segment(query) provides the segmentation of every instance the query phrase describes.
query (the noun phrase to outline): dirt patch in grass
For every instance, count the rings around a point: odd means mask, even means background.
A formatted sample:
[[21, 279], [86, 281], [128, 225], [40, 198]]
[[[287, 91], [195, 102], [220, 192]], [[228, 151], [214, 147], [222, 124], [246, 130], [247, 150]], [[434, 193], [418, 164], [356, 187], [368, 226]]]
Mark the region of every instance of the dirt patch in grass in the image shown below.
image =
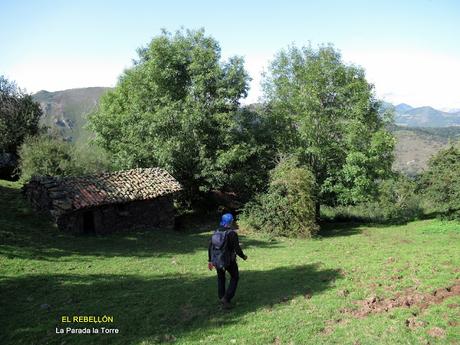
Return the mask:
[[406, 320], [406, 326], [412, 330], [416, 329], [417, 328], [426, 326], [427, 324], [425, 321], [419, 320], [414, 316], [415, 317], [411, 317]]
[[441, 328], [437, 327], [433, 327], [427, 332], [430, 336], [438, 338], [443, 338], [445, 335], [445, 331]]
[[339, 290], [337, 293], [338, 296], [341, 297], [347, 297], [349, 294], [350, 293], [348, 289], [342, 289], [344, 290]]
[[277, 336], [273, 339], [272, 344], [275, 345], [281, 345], [281, 340], [279, 336]]
[[397, 260], [393, 257], [388, 257], [386, 261], [386, 264], [390, 264], [395, 262]]
[[327, 336], [333, 333], [334, 332], [334, 328], [331, 326], [327, 326], [323, 328], [320, 333], [322, 335]]
[[416, 306], [422, 309], [426, 309], [429, 305], [442, 303], [446, 299], [451, 297], [460, 295], [460, 279], [452, 286], [445, 288], [440, 288], [431, 293], [420, 293], [413, 290], [408, 290], [391, 298], [381, 299], [376, 296], [372, 296], [362, 301], [354, 302], [360, 307], [357, 309], [352, 309], [348, 308], [342, 309], [342, 313], [347, 313], [359, 318], [367, 316], [371, 314], [386, 312], [390, 311], [391, 309], [403, 307], [409, 308], [413, 306]]
[[320, 333], [322, 335], [329, 335], [333, 333], [335, 329], [335, 326], [348, 323], [348, 320], [342, 319], [338, 318], [340, 319], [327, 320], [325, 323], [325, 325], [322, 329]]

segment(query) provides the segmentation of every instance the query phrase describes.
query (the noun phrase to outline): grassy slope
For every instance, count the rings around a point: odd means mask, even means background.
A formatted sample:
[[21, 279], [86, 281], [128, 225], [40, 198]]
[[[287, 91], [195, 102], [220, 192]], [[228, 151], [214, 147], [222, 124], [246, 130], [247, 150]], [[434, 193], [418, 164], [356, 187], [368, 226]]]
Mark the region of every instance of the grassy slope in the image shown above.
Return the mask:
[[447, 146], [450, 141], [454, 142], [460, 139], [460, 127], [434, 128], [417, 128], [395, 127], [393, 131], [397, 141], [395, 149], [395, 160], [393, 167], [396, 171], [401, 171], [409, 175], [415, 175], [421, 173], [427, 166], [429, 159], [441, 149]]
[[[416, 222], [404, 226], [382, 227], [336, 225], [324, 230], [320, 239], [298, 241], [282, 239], [270, 240], [258, 235], [240, 235], [249, 260], [240, 263], [241, 279], [234, 310], [224, 312], [217, 306], [215, 273], [206, 270], [206, 245], [212, 226], [192, 226], [184, 233], [169, 231], [142, 232], [101, 237], [73, 237], [60, 233], [44, 219], [34, 215], [20, 197], [17, 184], [0, 181], [0, 201], [3, 211], [0, 221], [0, 344], [151, 344], [173, 340], [175, 344], [387, 344], [460, 343], [459, 326], [448, 326], [459, 317], [459, 310], [450, 304], [460, 303], [460, 296], [454, 297], [420, 312], [417, 318], [429, 324], [414, 330], [407, 328], [405, 322], [417, 309], [400, 309], [359, 319], [339, 312], [341, 308], [354, 306], [353, 302], [373, 295], [392, 296], [397, 291], [416, 286], [419, 291], [431, 291], [439, 287], [447, 287], [460, 277], [459, 224], [433, 220]], [[55, 335], [54, 330], [62, 315], [112, 315], [122, 335]], [[445, 338], [433, 338], [426, 333], [433, 327], [442, 327], [446, 332]], [[338, 293], [345, 288], [350, 292], [345, 298]], [[48, 304], [50, 308], [42, 308], [41, 304]]]
[[394, 133], [397, 141], [395, 149], [395, 156], [396, 158], [393, 167], [395, 170], [400, 171], [409, 175], [415, 175], [426, 169], [430, 158], [447, 145], [447, 143], [435, 136], [421, 135], [420, 134], [410, 130], [399, 130]]
[[[111, 89], [106, 87], [89, 87], [87, 88], [79, 88], [53, 92], [41, 91], [33, 95], [34, 99], [40, 103], [44, 112], [41, 123], [58, 131], [64, 137], [71, 137], [74, 142], [87, 139], [89, 132], [83, 128], [87, 122], [87, 115], [91, 112], [95, 110], [101, 96]], [[55, 125], [55, 120], [65, 121], [72, 124], [72, 128]]]

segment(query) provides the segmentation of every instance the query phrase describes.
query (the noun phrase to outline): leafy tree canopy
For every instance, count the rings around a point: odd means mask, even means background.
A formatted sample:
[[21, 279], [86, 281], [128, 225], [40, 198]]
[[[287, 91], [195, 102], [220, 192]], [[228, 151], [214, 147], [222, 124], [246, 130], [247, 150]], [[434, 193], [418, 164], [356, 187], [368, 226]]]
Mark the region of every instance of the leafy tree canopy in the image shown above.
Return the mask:
[[58, 137], [53, 137], [46, 134], [31, 136], [25, 138], [24, 142], [19, 149], [19, 166], [21, 173], [21, 180], [26, 183], [33, 175], [46, 176], [75, 176], [99, 173], [111, 170], [111, 166], [105, 153], [102, 149], [85, 144], [77, 146]]
[[164, 167], [180, 180], [190, 200], [199, 192], [224, 186], [232, 167], [240, 166], [257, 153], [249, 141], [240, 139], [247, 134], [242, 125], [249, 113], [239, 111], [239, 100], [247, 95], [249, 77], [244, 69], [242, 57], [231, 57], [225, 62], [221, 61], [221, 50], [217, 40], [205, 35], [204, 30], [193, 31], [182, 30], [172, 34], [164, 31], [152, 40], [149, 45], [138, 50], [138, 58], [132, 68], [125, 71], [116, 88], [102, 98], [99, 111], [90, 117], [90, 125], [96, 134], [95, 141], [114, 155], [118, 168], [157, 166]]
[[443, 216], [450, 218], [455, 218], [460, 219], [460, 142], [456, 146], [452, 145], [446, 149], [440, 151], [430, 160], [428, 170], [422, 176], [421, 183], [423, 191], [433, 210]]
[[8, 81], [4, 76], [0, 76], [0, 152], [5, 152], [16, 153], [18, 148], [22, 143], [27, 135], [34, 135], [38, 133], [39, 129], [39, 120], [42, 113], [39, 104], [33, 101], [32, 96], [25, 93], [13, 82]]
[[282, 157], [277, 165], [270, 173], [269, 186], [267, 191], [258, 195], [255, 199], [245, 205], [243, 212], [239, 218], [239, 224], [244, 227], [248, 227], [258, 231], [262, 231], [274, 235], [278, 235], [290, 237], [312, 237], [318, 231], [318, 227], [315, 221], [315, 214], [314, 197], [315, 183], [313, 174], [304, 167], [300, 167], [297, 161], [294, 157]]
[[292, 46], [277, 54], [264, 78], [264, 88], [267, 105], [277, 121], [284, 129], [276, 139], [281, 151], [293, 153], [298, 156], [301, 163], [307, 165], [314, 175], [318, 186], [317, 194], [318, 202], [333, 204], [337, 202], [344, 204], [366, 201], [374, 197], [377, 191], [377, 180], [385, 177], [390, 173], [393, 160], [394, 139], [385, 128], [385, 123], [390, 121], [390, 114], [379, 116], [380, 104], [375, 97], [373, 86], [367, 82], [362, 68], [344, 63], [339, 52], [331, 46], [324, 46], [314, 49], [310, 46], [300, 48]]

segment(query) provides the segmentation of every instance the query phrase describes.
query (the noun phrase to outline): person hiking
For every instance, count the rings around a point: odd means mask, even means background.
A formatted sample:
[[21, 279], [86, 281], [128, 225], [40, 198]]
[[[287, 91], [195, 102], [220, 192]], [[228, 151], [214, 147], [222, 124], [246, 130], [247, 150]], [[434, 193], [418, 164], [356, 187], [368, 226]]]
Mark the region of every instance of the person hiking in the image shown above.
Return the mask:
[[[248, 259], [240, 247], [237, 232], [232, 228], [233, 220], [233, 216], [229, 213], [227, 213], [222, 216], [219, 228], [213, 234], [208, 247], [208, 269], [211, 270], [215, 267], [216, 268], [218, 284], [218, 296], [220, 301], [225, 309], [229, 309], [231, 305], [230, 303], [235, 294], [238, 285], [239, 275], [238, 266], [236, 260], [236, 254], [244, 260]], [[230, 282], [226, 290], [226, 272], [230, 273]]]

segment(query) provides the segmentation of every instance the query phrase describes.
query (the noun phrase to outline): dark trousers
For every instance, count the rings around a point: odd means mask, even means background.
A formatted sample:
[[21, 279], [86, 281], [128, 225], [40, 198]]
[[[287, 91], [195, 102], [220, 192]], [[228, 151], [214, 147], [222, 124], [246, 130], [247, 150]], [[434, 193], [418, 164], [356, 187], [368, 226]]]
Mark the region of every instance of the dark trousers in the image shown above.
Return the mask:
[[[239, 274], [238, 267], [236, 261], [232, 261], [230, 265], [225, 269], [217, 269], [218, 289], [218, 294], [219, 300], [225, 296], [226, 299], [229, 303], [235, 294], [239, 278]], [[230, 275], [230, 282], [226, 290], [226, 270]]]

